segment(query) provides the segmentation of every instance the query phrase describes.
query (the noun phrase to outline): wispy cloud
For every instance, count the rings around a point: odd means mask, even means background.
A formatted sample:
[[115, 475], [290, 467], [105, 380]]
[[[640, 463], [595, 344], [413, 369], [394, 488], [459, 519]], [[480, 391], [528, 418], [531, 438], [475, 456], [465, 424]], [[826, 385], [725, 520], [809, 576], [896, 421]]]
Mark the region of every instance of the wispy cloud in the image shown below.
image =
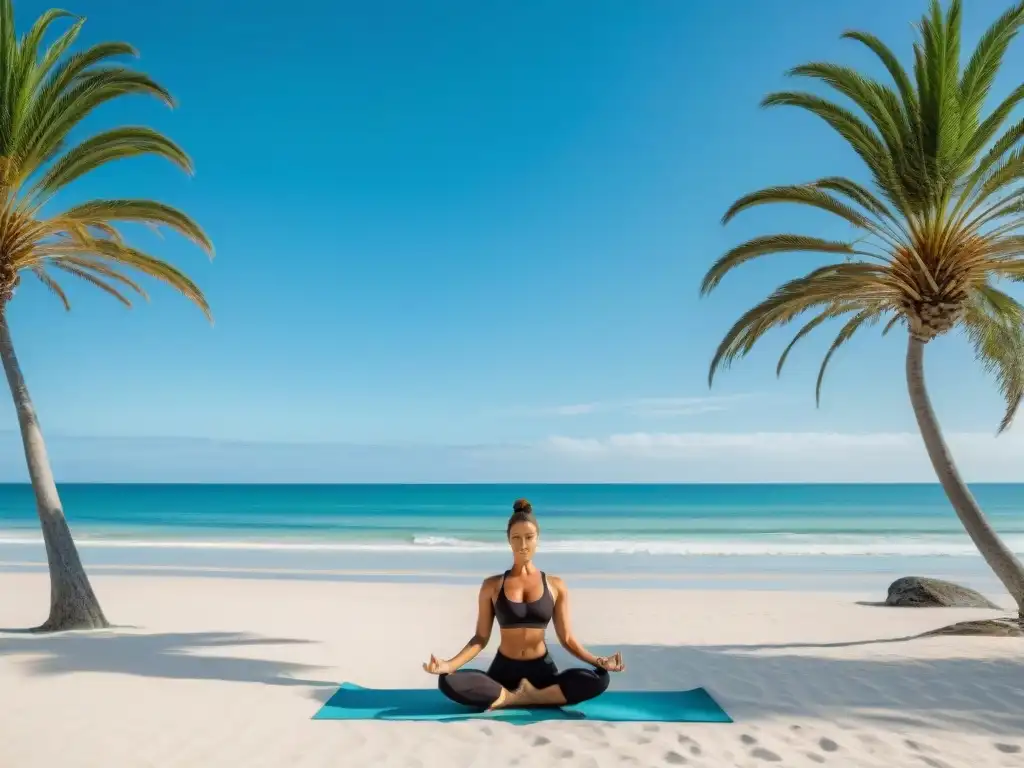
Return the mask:
[[[636, 432], [610, 435], [602, 438], [578, 438], [556, 435], [548, 438], [545, 445], [552, 450], [566, 454], [670, 458], [677, 457], [682, 458], [695, 454], [734, 452], [756, 453], [831, 450], [854, 450], [892, 448], [906, 449], [920, 446], [921, 437], [913, 433], [840, 433], [812, 432], [716, 433], [708, 432], [664, 433]], [[953, 437], [960, 441], [967, 439], [973, 442], [979, 435], [961, 434]]]
[[573, 416], [584, 415], [593, 413], [601, 408], [601, 403], [583, 403], [569, 405], [557, 406], [547, 411], [554, 415], [563, 416]]
[[744, 399], [748, 395], [731, 395], [727, 396], [686, 397], [654, 397], [602, 402], [584, 402], [537, 409], [533, 411], [539, 415], [566, 417], [586, 416], [601, 413], [618, 413], [643, 418], [667, 418], [689, 416], [725, 410], [739, 400]]
[[624, 410], [638, 416], [645, 417], [662, 417], [685, 416], [725, 410], [743, 396], [717, 396], [715, 397], [670, 397], [641, 399], [625, 404]]
[[[761, 432], [741, 433], [638, 431], [588, 437], [559, 434], [535, 440], [465, 444], [409, 443], [393, 444], [248, 442], [197, 438], [49, 436], [48, 446], [60, 482], [250, 482], [309, 483], [334, 482], [820, 482], [935, 482], [935, 477], [917, 432], [838, 433], [834, 432]], [[950, 432], [947, 438], [962, 473], [970, 481], [1024, 481], [1024, 426], [999, 437], [987, 432]], [[26, 481], [25, 459], [15, 435], [7, 433], [0, 442], [0, 482]]]
[[[573, 474], [571, 467], [595, 477], [630, 477], [652, 482], [762, 482], [773, 481], [798, 482], [819, 481], [844, 482], [934, 482], [935, 477], [919, 434], [910, 431], [861, 433], [797, 432], [720, 433], [706, 432], [637, 432], [613, 434], [597, 438], [552, 435], [537, 447], [566, 474]], [[947, 435], [950, 448], [964, 476], [972, 482], [1021, 482], [1024, 478], [1024, 428], [998, 437], [986, 432], [954, 432]]]

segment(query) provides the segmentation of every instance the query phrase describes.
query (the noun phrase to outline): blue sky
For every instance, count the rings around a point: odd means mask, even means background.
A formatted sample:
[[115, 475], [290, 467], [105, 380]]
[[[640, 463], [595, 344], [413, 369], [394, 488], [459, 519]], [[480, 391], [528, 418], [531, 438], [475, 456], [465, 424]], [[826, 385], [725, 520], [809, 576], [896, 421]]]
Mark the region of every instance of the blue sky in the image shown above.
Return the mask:
[[[60, 476], [64, 480], [484, 481], [489, 480], [929, 480], [930, 476], [906, 397], [902, 371], [903, 337], [866, 332], [834, 359], [819, 410], [813, 404], [814, 375], [832, 335], [826, 328], [794, 353], [780, 381], [773, 364], [789, 336], [779, 333], [707, 388], [707, 361], [732, 319], [780, 282], [809, 268], [807, 257], [782, 255], [733, 274], [710, 298], [698, 299], [698, 282], [712, 260], [742, 239], [777, 229], [844, 237], [843, 228], [815, 214], [782, 208], [753, 211], [725, 228], [718, 221], [732, 199], [756, 188], [839, 173], [864, 178], [852, 153], [809, 115], [757, 107], [764, 93], [787, 86], [786, 68], [823, 57], [875, 70], [870, 54], [838, 37], [846, 27], [869, 28], [906, 56], [923, 0], [911, 2], [560, 2], [291, 2], [180, 0], [173, 10], [125, 0], [68, 0], [64, 7], [88, 17], [82, 40], [123, 39], [141, 49], [140, 66], [176, 94], [177, 110], [132, 99], [89, 118], [88, 131], [119, 123], [145, 123], [165, 131], [190, 151], [198, 172], [190, 179], [156, 161], [125, 161], [82, 181], [64, 199], [147, 195], [181, 206], [209, 231], [218, 252], [213, 263], [175, 236], [139, 235], [138, 242], [186, 269], [206, 291], [216, 316], [213, 328], [186, 301], [154, 285], [151, 302], [130, 311], [75, 284], [70, 315], [28, 278], [10, 310], [15, 340]], [[1021, 480], [1024, 439], [1013, 433], [994, 439], [1000, 400], [961, 339], [949, 337], [929, 346], [927, 366], [935, 403], [969, 479]], [[12, 431], [0, 444], [0, 480], [24, 478], [19, 442]], [[964, 33], [972, 43], [1003, 4], [969, 3]], [[1024, 39], [1010, 53], [997, 91], [1006, 92], [1024, 62]], [[23, 26], [51, 3], [19, 0], [17, 16]], [[14, 430], [14, 413], [5, 399], [1, 418]]]

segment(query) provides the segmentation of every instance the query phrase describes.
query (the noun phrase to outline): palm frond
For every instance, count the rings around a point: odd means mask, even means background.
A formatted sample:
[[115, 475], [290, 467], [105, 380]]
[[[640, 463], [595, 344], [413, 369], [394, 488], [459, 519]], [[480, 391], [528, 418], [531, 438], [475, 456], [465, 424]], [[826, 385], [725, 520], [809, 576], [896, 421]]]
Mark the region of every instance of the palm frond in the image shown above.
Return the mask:
[[898, 95], [890, 89], [875, 81], [865, 77], [852, 68], [824, 62], [816, 62], [795, 67], [788, 74], [820, 80], [851, 100], [869, 117], [891, 156], [898, 157], [912, 140], [901, 101]]
[[132, 308], [132, 301], [116, 288], [105, 281], [88, 272], [73, 265], [59, 260], [53, 260], [53, 266], [71, 274], [89, 283], [112, 296], [127, 307]]
[[[965, 149], [965, 155], [969, 158], [975, 158], [978, 154], [993, 138], [1013, 111], [1024, 99], [1024, 84], [1015, 88], [990, 114], [973, 132]], [[1007, 151], [1017, 144], [1020, 138], [1020, 123], [1016, 123], [995, 143], [978, 166], [978, 173], [982, 174]]]
[[977, 125], [982, 107], [1001, 65], [1009, 45], [1024, 23], [1024, 3], [1019, 2], [1007, 9], [988, 29], [983, 35], [975, 49], [959, 81], [959, 96], [962, 106], [962, 118], [967, 126]]
[[29, 269], [62, 303], [66, 311], [70, 311], [71, 307], [70, 302], [66, 294], [58, 282], [49, 275], [41, 265], [35, 265]]
[[[13, 73], [15, 83], [19, 86], [16, 98], [12, 103], [14, 112], [13, 123], [18, 124], [38, 84], [35, 75], [39, 68], [37, 61], [38, 50], [43, 38], [51, 25], [59, 19], [73, 17], [71, 13], [58, 9], [51, 9], [43, 13], [36, 21], [21, 41], [19, 48], [19, 65], [17, 71]], [[73, 37], [77, 35], [77, 28], [80, 28], [80, 23], [72, 26]], [[16, 94], [8, 93], [8, 97]]]
[[72, 240], [40, 246], [36, 250], [41, 257], [51, 260], [56, 267], [69, 255], [80, 257], [98, 257], [121, 266], [137, 270], [175, 289], [202, 310], [207, 319], [212, 320], [211, 309], [202, 291], [185, 273], [168, 263], [134, 248], [107, 240], [94, 239], [85, 241]]
[[[59, 9], [42, 13], [19, 40], [15, 33], [12, 0], [0, 1], [0, 253], [7, 276], [21, 269], [31, 272], [66, 304], [67, 297], [50, 272], [57, 269], [81, 279], [130, 306], [132, 294], [148, 298], [142, 286], [127, 273], [135, 271], [157, 279], [181, 293], [211, 318], [209, 303], [197, 285], [180, 269], [129, 244], [118, 225], [137, 223], [156, 228], [169, 227], [213, 256], [211, 239], [191, 217], [174, 207], [153, 200], [131, 199], [93, 200], [75, 205], [62, 212], [44, 215], [56, 192], [115, 161], [148, 155], [163, 158], [190, 175], [193, 169], [191, 160], [180, 146], [163, 134], [145, 126], [121, 126], [79, 139], [82, 122], [97, 110], [126, 96], [141, 95], [175, 106], [170, 92], [148, 75], [125, 64], [124, 58], [139, 55], [133, 45], [117, 41], [101, 42], [74, 50], [85, 21]], [[6, 300], [13, 293], [13, 276], [0, 289]], [[71, 22], [47, 44], [43, 42], [61, 22]]]
[[858, 252], [848, 243], [792, 234], [777, 234], [758, 237], [733, 248], [718, 260], [706, 273], [701, 286], [701, 295], [706, 294], [714, 290], [728, 272], [745, 263], [764, 255], [787, 252], [804, 252], [826, 254], [838, 253], [854, 255]]
[[[0, 0], [0, 93], [3, 97], [5, 104], [11, 104], [10, 94], [15, 93], [17, 67], [19, 53], [15, 29], [13, 6], [11, 0]], [[0, 157], [10, 160], [13, 143], [11, 139], [13, 132], [14, 110], [9, 107], [0, 111]]]
[[855, 30], [844, 32], [842, 37], [860, 42], [873, 52], [880, 59], [892, 78], [900, 94], [903, 104], [905, 116], [911, 126], [916, 125], [919, 111], [918, 98], [910, 78], [906, 71], [894, 53], [877, 37], [869, 33]]
[[833, 264], [819, 268], [804, 276], [790, 281], [781, 286], [763, 301], [742, 315], [726, 334], [716, 350], [709, 368], [709, 385], [713, 383], [714, 374], [721, 367], [728, 367], [736, 359], [747, 355], [759, 339], [772, 329], [787, 324], [807, 311], [820, 307], [827, 309], [842, 305], [849, 307], [848, 311], [892, 302], [898, 295], [891, 286], [880, 280], [881, 276], [872, 266], [860, 264]]
[[865, 229], [875, 229], [875, 225], [870, 219], [825, 191], [810, 185], [787, 185], [767, 188], [744, 196], [732, 204], [723, 217], [722, 224], [727, 223], [739, 213], [755, 206], [771, 203], [789, 202], [813, 207], [831, 213], [844, 219], [852, 225]]
[[811, 183], [811, 186], [845, 195], [881, 220], [890, 222], [896, 226], [900, 226], [900, 221], [894, 213], [867, 188], [848, 178], [832, 176], [819, 179]]
[[892, 328], [902, 321], [906, 322], [905, 321], [903, 315], [899, 313], [896, 313], [883, 328], [881, 335], [886, 336]]
[[1006, 404], [1006, 410], [998, 428], [998, 434], [1006, 430], [1011, 424], [1024, 396], [1024, 307], [1013, 298], [991, 286], [979, 286], [973, 293], [967, 305], [963, 323], [969, 339], [974, 347], [976, 356], [985, 370], [993, 375]]
[[[65, 37], [57, 41], [37, 68], [33, 71], [32, 78], [38, 82], [35, 94], [13, 138], [23, 152], [31, 148], [34, 142], [38, 142], [38, 133], [43, 132], [56, 122], [57, 117], [68, 109], [78, 106], [85, 91], [74, 87], [91, 69], [108, 60], [121, 56], [136, 56], [136, 50], [125, 42], [102, 43], [63, 59], [59, 58], [77, 38], [78, 30], [73, 27]], [[37, 153], [37, 159], [47, 153]], [[51, 53], [57, 54], [51, 61]]]
[[904, 212], [908, 212], [908, 203], [899, 184], [896, 170], [882, 140], [872, 128], [851, 111], [821, 97], [805, 92], [782, 91], [770, 94], [761, 101], [762, 106], [793, 106], [812, 113], [824, 121], [847, 142], [870, 170], [877, 186], [897, 209]]
[[209, 254], [213, 254], [213, 245], [206, 233], [187, 215], [174, 207], [151, 200], [124, 200], [95, 200], [72, 206], [57, 219], [62, 223], [70, 221], [88, 225], [92, 225], [113, 222], [132, 222], [158, 226], [167, 226], [189, 239]]
[[1024, 84], [1018, 84], [985, 114], [986, 103], [1010, 46], [1024, 27], [1024, 1], [1017, 0], [989, 26], [972, 50], [961, 59], [963, 0], [929, 0], [906, 64], [874, 34], [849, 30], [842, 35], [869, 50], [890, 76], [882, 83], [848, 66], [817, 61], [793, 67], [788, 74], [827, 86], [826, 96], [798, 91], [772, 92], [761, 101], [763, 106], [793, 106], [823, 121], [847, 143], [863, 163], [870, 185], [846, 177], [826, 176], [814, 182], [776, 185], [742, 196], [724, 213], [723, 224], [749, 208], [771, 203], [797, 204], [822, 210], [861, 231], [850, 243], [796, 235], [765, 235], [737, 245], [715, 261], [702, 279], [701, 294], [711, 293], [732, 270], [762, 256], [786, 252], [842, 254], [847, 260], [784, 283], [730, 326], [711, 358], [709, 385], [719, 369], [748, 354], [764, 335], [808, 313], [809, 317], [784, 348], [775, 370], [779, 375], [795, 345], [828, 321], [846, 318], [822, 362], [814, 393], [819, 403], [824, 376], [836, 352], [863, 327], [884, 320], [882, 335], [902, 324], [913, 337], [925, 342], [960, 325], [971, 339], [981, 364], [994, 374], [1008, 407], [999, 431], [1010, 423], [1024, 395], [1024, 309], [1015, 300], [991, 286], [996, 279], [1024, 282], [1024, 119], [1012, 117], [1024, 100]]
[[123, 68], [116, 67], [97, 70], [78, 77], [46, 113], [44, 118], [26, 140], [25, 152], [33, 165], [52, 157], [66, 139], [71, 130], [102, 105], [126, 95], [150, 95], [172, 103], [165, 90], [146, 75]]
[[826, 321], [840, 317], [860, 308], [860, 304], [849, 304], [838, 302], [827, 307], [819, 314], [803, 326], [785, 348], [779, 358], [776, 369], [776, 375], [780, 376], [785, 363], [793, 348], [804, 338]]
[[101, 278], [110, 280], [125, 287], [145, 300], [149, 301], [149, 296], [145, 289], [137, 282], [112, 266], [111, 263], [94, 258], [65, 255], [59, 259], [59, 263], [68, 266], [72, 266]]
[[839, 333], [826, 353], [820, 368], [816, 382], [815, 395], [816, 404], [820, 405], [821, 390], [824, 378], [828, 365], [836, 351], [844, 344], [850, 340], [856, 332], [867, 322], [877, 322], [881, 311], [881, 304], [876, 304], [867, 307], [856, 314], [841, 328]]
[[123, 127], [101, 133], [78, 144], [49, 166], [28, 194], [50, 195], [89, 172], [112, 161], [145, 155], [162, 157], [191, 175], [193, 171], [191, 160], [177, 144], [160, 133], [145, 127]]

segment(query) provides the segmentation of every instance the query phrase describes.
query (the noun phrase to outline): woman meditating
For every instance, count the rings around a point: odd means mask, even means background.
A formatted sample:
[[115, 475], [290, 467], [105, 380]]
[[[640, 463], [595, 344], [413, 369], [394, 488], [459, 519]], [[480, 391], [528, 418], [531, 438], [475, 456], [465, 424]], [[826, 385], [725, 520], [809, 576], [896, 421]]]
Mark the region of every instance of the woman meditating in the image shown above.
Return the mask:
[[[576, 704], [600, 695], [608, 688], [608, 672], [621, 672], [624, 668], [620, 653], [605, 657], [594, 657], [576, 639], [571, 630], [568, 591], [562, 580], [538, 570], [533, 561], [538, 541], [539, 528], [529, 500], [521, 499], [515, 502], [507, 528], [507, 537], [514, 556], [513, 567], [502, 575], [487, 578], [479, 589], [477, 629], [469, 643], [454, 657], [446, 661], [432, 657], [423, 666], [428, 673], [439, 675], [438, 688], [453, 701], [479, 709]], [[545, 641], [545, 628], [553, 620], [557, 638], [565, 649], [593, 669], [575, 668], [559, 672], [548, 651]], [[500, 646], [487, 672], [461, 669], [488, 644], [495, 617], [500, 628]]]

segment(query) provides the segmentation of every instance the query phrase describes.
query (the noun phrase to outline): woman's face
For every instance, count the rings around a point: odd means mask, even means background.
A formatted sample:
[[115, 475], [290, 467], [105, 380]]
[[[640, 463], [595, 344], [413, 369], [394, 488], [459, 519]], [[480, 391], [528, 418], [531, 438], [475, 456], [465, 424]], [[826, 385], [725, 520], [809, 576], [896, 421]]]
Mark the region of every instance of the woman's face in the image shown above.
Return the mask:
[[536, 550], [538, 538], [538, 530], [536, 525], [531, 522], [526, 521], [515, 523], [508, 532], [509, 543], [516, 561], [528, 561], [532, 559]]

